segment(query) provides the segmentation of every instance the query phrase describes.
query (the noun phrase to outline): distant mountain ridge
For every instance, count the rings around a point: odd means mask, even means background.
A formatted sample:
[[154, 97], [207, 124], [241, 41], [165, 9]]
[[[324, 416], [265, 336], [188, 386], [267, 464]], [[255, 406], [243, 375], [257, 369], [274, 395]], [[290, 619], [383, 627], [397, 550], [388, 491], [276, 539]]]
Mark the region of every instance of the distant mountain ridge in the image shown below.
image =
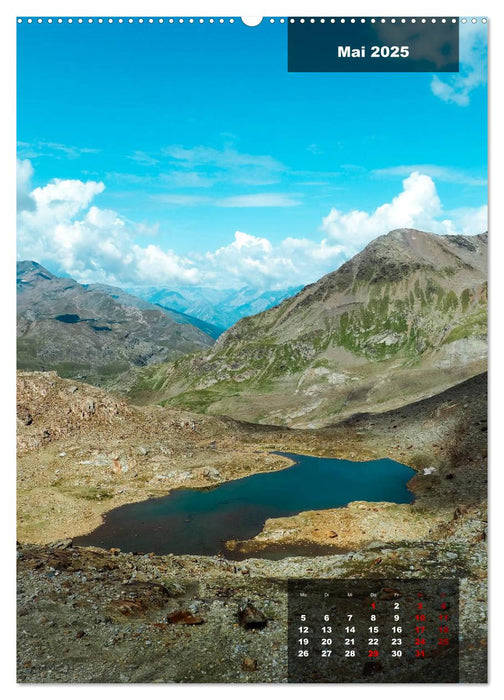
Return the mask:
[[150, 304], [116, 288], [105, 285], [82, 285], [72, 279], [57, 277], [35, 261], [18, 261], [17, 266], [17, 346], [18, 368], [29, 370], [55, 370], [62, 376], [82, 379], [95, 384], [109, 384], [135, 367], [176, 359], [182, 355], [210, 347], [221, 331], [210, 324], [200, 322], [196, 323], [186, 315]]
[[184, 313], [176, 309], [157, 303], [152, 303], [130, 293], [118, 287], [98, 283], [82, 285], [85, 289], [102, 292], [123, 305], [145, 310], [156, 308], [160, 309], [169, 317], [178, 323], [188, 323], [198, 328], [211, 337], [217, 339], [224, 332], [224, 328], [216, 326], [199, 318]]
[[374, 239], [365, 249], [343, 265], [272, 309], [241, 320], [223, 334], [209, 351], [165, 365], [142, 370], [131, 394], [136, 401], [155, 400], [217, 414], [226, 414], [249, 421], [314, 428], [359, 411], [391, 409], [438, 392], [485, 370], [487, 353], [487, 234], [468, 236], [442, 236], [410, 229], [399, 229]]
[[287, 298], [293, 296], [302, 289], [301, 285], [279, 290], [262, 291], [249, 287], [244, 287], [240, 289], [217, 289], [202, 287], [181, 287], [177, 288], [135, 287], [127, 289], [132, 293], [152, 303], [187, 314], [224, 329], [228, 328], [245, 316], [251, 316], [266, 310], [280, 303]]

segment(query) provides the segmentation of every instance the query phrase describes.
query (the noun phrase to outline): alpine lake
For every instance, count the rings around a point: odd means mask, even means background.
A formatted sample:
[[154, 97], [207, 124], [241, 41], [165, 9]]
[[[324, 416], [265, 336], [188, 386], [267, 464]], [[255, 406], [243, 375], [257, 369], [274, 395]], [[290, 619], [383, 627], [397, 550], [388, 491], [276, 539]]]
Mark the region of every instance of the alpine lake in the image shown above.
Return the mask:
[[[296, 464], [277, 471], [256, 474], [203, 489], [175, 489], [166, 496], [126, 505], [113, 509], [105, 515], [103, 524], [89, 534], [73, 539], [76, 545], [118, 548], [123, 551], [165, 554], [224, 555], [227, 559], [238, 560], [246, 557], [237, 549], [228, 549], [225, 542], [249, 540], [259, 533], [267, 519], [291, 516], [304, 511], [332, 509], [344, 506], [353, 501], [411, 503], [415, 497], [406, 485], [415, 474], [413, 469], [388, 458], [361, 462], [277, 452]], [[269, 546], [247, 557], [256, 556], [272, 559], [278, 559], [289, 556], [313, 556], [340, 552], [335, 546], [307, 545], [298, 546]]]

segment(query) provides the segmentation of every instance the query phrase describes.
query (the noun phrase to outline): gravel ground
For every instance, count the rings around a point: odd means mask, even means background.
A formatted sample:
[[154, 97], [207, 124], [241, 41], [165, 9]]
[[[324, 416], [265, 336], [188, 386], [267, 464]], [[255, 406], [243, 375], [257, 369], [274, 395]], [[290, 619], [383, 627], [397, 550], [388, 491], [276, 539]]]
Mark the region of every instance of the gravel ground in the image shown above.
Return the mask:
[[[292, 431], [253, 426], [206, 416], [194, 420], [189, 414], [152, 407], [135, 409], [94, 388], [59, 379], [54, 373], [20, 373], [18, 492], [18, 681], [24, 683], [236, 682], [287, 682], [287, 615], [286, 582], [287, 578], [457, 578], [461, 580], [460, 677], [463, 682], [486, 681], [486, 573], [486, 380], [481, 375], [440, 395], [389, 413], [359, 416], [321, 431]], [[160, 556], [74, 547], [71, 539], [116, 505], [168, 492], [177, 482], [181, 470], [188, 474], [187, 485], [195, 486], [232, 479], [241, 474], [285, 467], [270, 450], [358, 459], [391, 456], [418, 471], [411, 484], [416, 500], [412, 507], [383, 504], [350, 504], [348, 508], [297, 516], [285, 523], [268, 522], [262, 537], [277, 544], [333, 544], [335, 531], [347, 551], [330, 556], [288, 558], [275, 561], [257, 558], [234, 562], [218, 557]], [[238, 611], [249, 604], [255, 607], [264, 624], [250, 629], [241, 626]], [[69, 538], [56, 544], [46, 544], [61, 537]]]
[[[461, 682], [484, 682], [486, 677], [486, 550], [484, 512], [473, 511], [453, 521], [452, 531], [441, 541], [383, 547], [379, 542], [358, 552], [314, 558], [301, 557], [272, 561], [257, 559], [234, 562], [215, 557], [137, 555], [115, 551], [73, 547], [70, 540], [53, 547], [22, 545], [18, 546], [18, 681], [31, 683], [192, 682], [287, 682], [287, 578], [459, 578], [461, 582]], [[251, 604], [264, 616], [265, 624], [261, 629], [248, 629], [239, 624], [239, 608]]]

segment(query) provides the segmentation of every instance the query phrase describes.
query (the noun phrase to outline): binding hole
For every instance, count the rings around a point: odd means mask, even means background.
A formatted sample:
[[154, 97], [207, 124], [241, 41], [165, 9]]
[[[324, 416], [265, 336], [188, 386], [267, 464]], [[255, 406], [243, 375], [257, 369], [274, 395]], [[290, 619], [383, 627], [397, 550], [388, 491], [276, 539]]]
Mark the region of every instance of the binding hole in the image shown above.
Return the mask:
[[262, 21], [263, 17], [250, 17], [246, 16], [248, 17], [241, 17], [242, 22], [247, 26], [252, 27], [258, 26]]

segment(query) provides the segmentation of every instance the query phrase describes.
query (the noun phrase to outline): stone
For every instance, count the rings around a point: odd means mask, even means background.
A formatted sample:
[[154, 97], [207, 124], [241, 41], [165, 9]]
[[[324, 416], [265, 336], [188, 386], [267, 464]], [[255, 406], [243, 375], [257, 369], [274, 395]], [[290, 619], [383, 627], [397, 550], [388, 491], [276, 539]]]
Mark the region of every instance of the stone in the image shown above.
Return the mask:
[[132, 599], [127, 599], [124, 598], [113, 601], [111, 604], [111, 609], [127, 617], [134, 615], [140, 615], [145, 612], [145, 608], [141, 601], [137, 601]]
[[245, 657], [242, 662], [242, 666], [243, 670], [248, 671], [253, 671], [257, 670], [258, 666], [258, 664], [257, 660], [253, 659], [250, 657]]
[[460, 518], [467, 513], [468, 513], [468, 509], [466, 506], [460, 505], [455, 509], [453, 518], [456, 520]]
[[49, 545], [51, 547], [59, 549], [67, 549], [72, 547], [73, 545], [73, 540], [70, 538], [66, 538], [54, 542]]
[[28, 426], [33, 423], [33, 418], [30, 412], [26, 407], [20, 406], [17, 410], [17, 419], [25, 425]]
[[263, 629], [268, 623], [266, 616], [251, 603], [248, 602], [238, 608], [238, 619], [240, 626], [246, 629]]
[[167, 621], [172, 624], [197, 625], [201, 624], [205, 621], [201, 616], [192, 614], [189, 610], [178, 610], [166, 616]]

